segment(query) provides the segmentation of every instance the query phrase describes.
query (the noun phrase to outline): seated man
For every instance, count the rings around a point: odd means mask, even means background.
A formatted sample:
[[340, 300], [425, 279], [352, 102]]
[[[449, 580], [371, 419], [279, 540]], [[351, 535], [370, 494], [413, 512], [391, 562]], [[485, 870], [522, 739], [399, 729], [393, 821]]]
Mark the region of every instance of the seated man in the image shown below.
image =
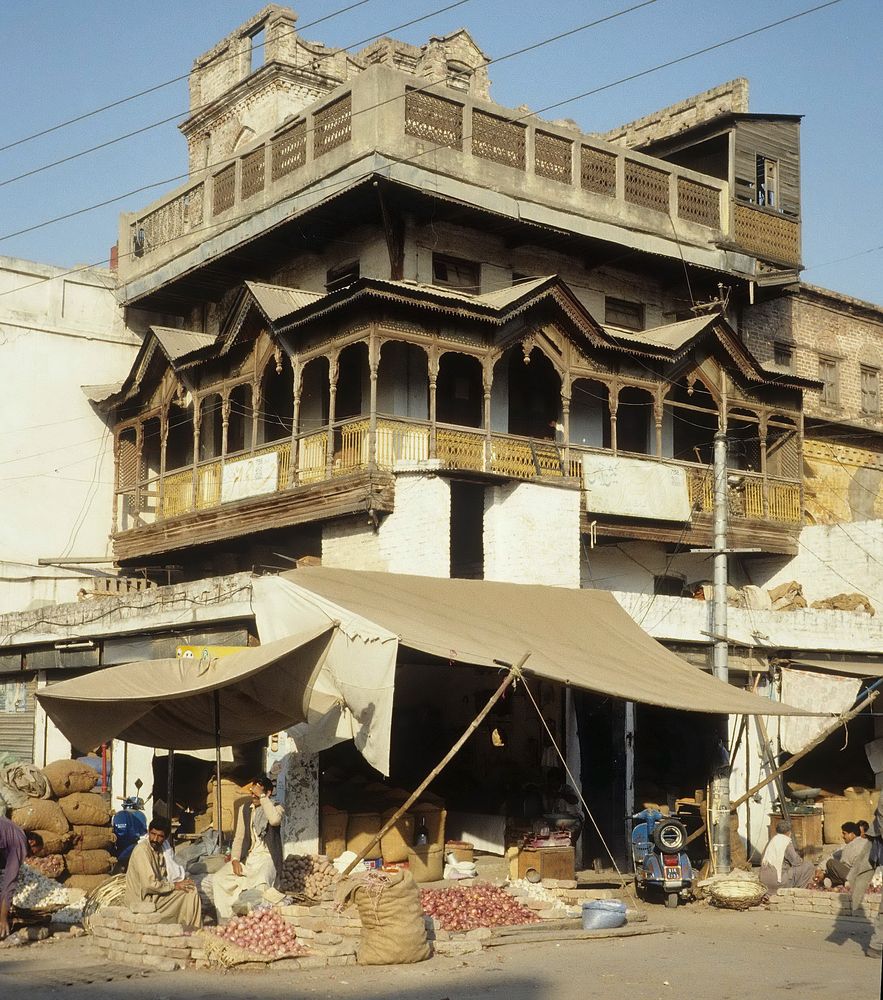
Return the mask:
[[797, 851], [790, 835], [791, 827], [789, 821], [781, 820], [776, 823], [776, 833], [769, 841], [762, 855], [759, 876], [768, 891], [769, 895], [774, 895], [780, 888], [806, 888], [810, 883], [814, 873], [814, 868], [811, 862], [803, 860]]
[[269, 798], [273, 788], [273, 781], [267, 775], [259, 775], [251, 784], [251, 801], [244, 804], [237, 815], [230, 861], [212, 877], [213, 897], [219, 921], [231, 917], [233, 906], [243, 892], [249, 889], [274, 887], [282, 864], [282, 850], [280, 830], [284, 809]]
[[20, 873], [21, 866], [27, 857], [43, 847], [42, 837], [34, 832], [25, 832], [15, 823], [0, 816], [0, 866], [3, 874], [0, 883], [0, 940], [6, 938], [10, 932], [10, 924], [9, 917], [15, 885]]
[[133, 848], [126, 875], [125, 905], [135, 913], [161, 913], [161, 923], [178, 923], [191, 930], [201, 926], [201, 904], [193, 882], [183, 878], [174, 879], [175, 872], [170, 876], [164, 851], [164, 845], [170, 833], [171, 827], [169, 821], [163, 818], [155, 818], [150, 821], [147, 835]]
[[835, 851], [833, 857], [826, 863], [824, 884], [826, 888], [847, 884], [851, 871], [854, 866], [864, 867], [865, 862], [870, 853], [870, 841], [860, 835], [861, 831], [857, 823], [848, 821], [841, 825], [844, 846]]

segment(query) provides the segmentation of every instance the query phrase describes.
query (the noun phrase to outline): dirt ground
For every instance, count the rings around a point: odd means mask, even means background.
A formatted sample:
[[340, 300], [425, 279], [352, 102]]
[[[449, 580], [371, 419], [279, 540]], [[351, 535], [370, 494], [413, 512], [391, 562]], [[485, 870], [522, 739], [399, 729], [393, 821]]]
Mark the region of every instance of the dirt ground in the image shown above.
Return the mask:
[[577, 941], [496, 948], [462, 958], [435, 958], [420, 965], [376, 968], [347, 967], [295, 972], [184, 971], [171, 974], [146, 973], [101, 962], [85, 939], [56, 939], [0, 953], [0, 997], [33, 1000], [177, 1000], [182, 996], [196, 996], [202, 1000], [331, 998], [338, 1000], [453, 1000], [581, 1000], [592, 996], [622, 1000], [687, 997], [699, 1000], [741, 1000], [786, 995], [792, 991], [804, 998], [875, 998], [881, 995], [881, 961], [865, 955], [871, 928], [853, 924], [837, 928], [831, 919], [814, 915], [775, 914], [761, 909], [742, 913], [695, 904], [672, 911], [648, 906], [649, 923], [671, 928], [665, 933], [618, 940]]

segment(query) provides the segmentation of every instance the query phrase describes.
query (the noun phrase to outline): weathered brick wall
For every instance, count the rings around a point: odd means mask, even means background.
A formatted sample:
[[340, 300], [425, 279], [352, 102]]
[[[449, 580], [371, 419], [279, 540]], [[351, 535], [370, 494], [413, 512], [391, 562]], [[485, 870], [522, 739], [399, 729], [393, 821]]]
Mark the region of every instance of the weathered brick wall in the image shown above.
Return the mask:
[[383, 519], [376, 528], [365, 518], [330, 522], [323, 526], [322, 565], [342, 568], [445, 577], [450, 575], [450, 488], [447, 480], [422, 473], [401, 473], [396, 476], [395, 511]]
[[807, 889], [781, 889], [769, 899], [769, 907], [778, 912], [809, 912], [843, 918], [856, 917], [866, 923], [874, 920], [877, 914], [881, 897], [879, 893], [869, 893], [865, 896], [860, 910], [854, 914], [851, 903], [851, 894]]
[[484, 578], [488, 580], [573, 587], [580, 587], [580, 536], [579, 532], [580, 500], [579, 491], [526, 482], [516, 482], [486, 489], [485, 494], [484, 537]]
[[764, 365], [774, 367], [774, 342], [792, 345], [794, 361], [791, 371], [795, 374], [814, 379], [819, 378], [819, 356], [829, 357], [838, 360], [839, 399], [837, 408], [821, 403], [819, 391], [806, 390], [805, 407], [807, 415], [827, 420], [847, 420], [883, 433], [883, 415], [869, 416], [861, 411], [860, 366], [883, 369], [883, 308], [804, 285], [799, 294], [788, 294], [754, 306], [744, 311], [742, 331], [746, 344]]
[[99, 910], [91, 918], [92, 945], [110, 962], [131, 965], [163, 971], [173, 971], [184, 967], [193, 959], [202, 957], [199, 938], [185, 932], [180, 924], [160, 923], [161, 915], [156, 913], [137, 914], [123, 907], [111, 906]]

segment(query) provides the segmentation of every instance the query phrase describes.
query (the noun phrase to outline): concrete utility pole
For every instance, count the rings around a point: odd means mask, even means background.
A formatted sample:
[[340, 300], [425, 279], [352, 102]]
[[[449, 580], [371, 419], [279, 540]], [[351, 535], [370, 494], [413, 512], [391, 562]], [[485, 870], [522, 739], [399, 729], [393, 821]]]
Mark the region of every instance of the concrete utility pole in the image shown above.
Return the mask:
[[[727, 592], [728, 580], [727, 536], [728, 528], [727, 441], [725, 430], [719, 428], [714, 437], [714, 564], [713, 589], [713, 675], [728, 684]], [[727, 745], [727, 720], [725, 716], [722, 726], [721, 751], [716, 757], [712, 782], [709, 820], [711, 824], [714, 869], [718, 872], [727, 873], [731, 868], [730, 845], [730, 766]]]

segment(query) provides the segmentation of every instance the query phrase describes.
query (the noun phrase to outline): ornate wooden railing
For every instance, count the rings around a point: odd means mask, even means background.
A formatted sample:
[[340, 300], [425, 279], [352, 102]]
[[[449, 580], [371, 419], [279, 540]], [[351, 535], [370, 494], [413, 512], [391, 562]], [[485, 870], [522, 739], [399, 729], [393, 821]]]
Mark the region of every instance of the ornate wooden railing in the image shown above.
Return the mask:
[[[605, 449], [569, 448], [550, 440], [539, 440], [458, 426], [436, 425], [434, 432], [429, 422], [378, 416], [373, 432], [374, 449], [372, 458], [372, 425], [366, 415], [303, 433], [291, 441], [273, 443], [254, 450], [214, 459], [117, 491], [117, 532], [232, 502], [312, 484], [371, 467], [391, 470], [419, 467], [480, 472], [519, 480], [582, 479], [582, 454], [612, 454]], [[731, 470], [728, 475], [729, 509], [733, 516], [794, 524], [802, 522], [801, 492], [799, 483]], [[690, 504], [695, 513], [712, 513], [714, 505], [713, 475], [709, 467], [650, 456], [628, 455], [643, 460], [684, 468]], [[251, 486], [234, 483], [237, 473], [256, 477]], [[277, 467], [260, 466], [261, 457], [275, 454]]]
[[734, 207], [734, 228], [733, 239], [738, 246], [760, 257], [796, 266], [801, 263], [800, 226], [798, 222], [787, 218], [773, 211], [736, 203]]

